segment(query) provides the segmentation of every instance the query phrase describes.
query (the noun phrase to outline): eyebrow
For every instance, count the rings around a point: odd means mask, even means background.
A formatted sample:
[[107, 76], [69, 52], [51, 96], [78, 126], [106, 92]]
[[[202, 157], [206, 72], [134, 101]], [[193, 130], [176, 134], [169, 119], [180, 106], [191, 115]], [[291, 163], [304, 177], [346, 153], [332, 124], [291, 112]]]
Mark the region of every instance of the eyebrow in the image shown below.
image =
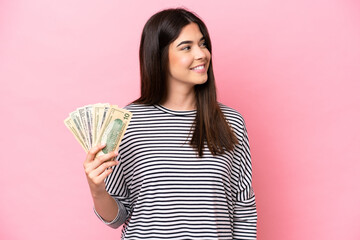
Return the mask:
[[[187, 44], [191, 44], [194, 42], [192, 41], [183, 41], [179, 43], [176, 47], [179, 47], [180, 45]], [[198, 41], [200, 42], [206, 39], [204, 38], [206, 37], [203, 37]]]

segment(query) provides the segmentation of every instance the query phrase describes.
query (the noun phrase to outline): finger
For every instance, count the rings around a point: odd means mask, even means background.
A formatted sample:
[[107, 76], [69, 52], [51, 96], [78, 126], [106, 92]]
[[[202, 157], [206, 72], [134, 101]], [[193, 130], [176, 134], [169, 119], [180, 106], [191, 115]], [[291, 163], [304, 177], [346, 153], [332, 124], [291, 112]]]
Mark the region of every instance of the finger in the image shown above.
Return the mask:
[[90, 178], [94, 179], [98, 177], [105, 171], [106, 171], [112, 167], [118, 165], [118, 161], [110, 161], [106, 162], [102, 164], [98, 167], [93, 170], [89, 175]]
[[113, 168], [108, 168], [106, 169], [100, 173], [96, 178], [95, 176], [93, 180], [95, 184], [101, 184], [99, 183], [104, 182], [105, 178], [110, 175], [113, 171]]
[[99, 166], [105, 162], [109, 161], [114, 158], [118, 155], [118, 153], [114, 151], [115, 152], [111, 152], [107, 154], [105, 154], [99, 157], [95, 157], [95, 160], [89, 164], [93, 165], [91, 167], [94, 169], [98, 168]]
[[98, 152], [106, 146], [106, 144], [103, 144], [95, 146], [88, 151], [85, 162], [83, 163], [88, 163], [94, 160], [95, 157]]
[[110, 152], [106, 154], [102, 155], [98, 157], [95, 157], [95, 160], [101, 163], [108, 161], [114, 158], [118, 155], [118, 152], [114, 151], [112, 152]]

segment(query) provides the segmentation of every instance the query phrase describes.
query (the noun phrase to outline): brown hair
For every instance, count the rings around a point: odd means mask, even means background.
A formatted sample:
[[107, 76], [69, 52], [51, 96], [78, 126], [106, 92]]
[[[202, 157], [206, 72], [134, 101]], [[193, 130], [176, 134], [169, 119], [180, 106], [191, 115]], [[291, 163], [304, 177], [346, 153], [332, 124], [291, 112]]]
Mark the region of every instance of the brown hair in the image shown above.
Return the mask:
[[[140, 57], [141, 91], [141, 96], [132, 103], [147, 104], [159, 104], [162, 100], [166, 98], [167, 91], [168, 63], [168, 53], [169, 45], [177, 39], [183, 27], [193, 22], [197, 24], [204, 37], [208, 49], [211, 54], [211, 43], [208, 31], [202, 20], [193, 13], [183, 8], [178, 8], [174, 9], [167, 9], [159, 12], [152, 16], [147, 22], [144, 27], [141, 38], [139, 57]], [[193, 135], [190, 144], [193, 148], [197, 150], [199, 156], [202, 157], [205, 143], [206, 140], [209, 149], [213, 155], [222, 154], [226, 150], [230, 151], [234, 149], [234, 145], [238, 142], [236, 137], [226, 120], [218, 104], [216, 94], [215, 80], [213, 72], [212, 62], [211, 59], [208, 71], [208, 78], [205, 83], [194, 87], [196, 96], [196, 117], [193, 124]]]

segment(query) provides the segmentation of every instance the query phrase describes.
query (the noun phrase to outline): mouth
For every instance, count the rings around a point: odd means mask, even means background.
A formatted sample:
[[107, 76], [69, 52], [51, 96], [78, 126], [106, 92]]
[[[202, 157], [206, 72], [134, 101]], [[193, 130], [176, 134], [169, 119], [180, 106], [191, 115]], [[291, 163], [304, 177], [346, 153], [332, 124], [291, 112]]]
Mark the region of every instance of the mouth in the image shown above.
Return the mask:
[[201, 73], [206, 71], [205, 64], [201, 64], [201, 65], [196, 66], [192, 68], [190, 68], [190, 70], [194, 70], [193, 71]]

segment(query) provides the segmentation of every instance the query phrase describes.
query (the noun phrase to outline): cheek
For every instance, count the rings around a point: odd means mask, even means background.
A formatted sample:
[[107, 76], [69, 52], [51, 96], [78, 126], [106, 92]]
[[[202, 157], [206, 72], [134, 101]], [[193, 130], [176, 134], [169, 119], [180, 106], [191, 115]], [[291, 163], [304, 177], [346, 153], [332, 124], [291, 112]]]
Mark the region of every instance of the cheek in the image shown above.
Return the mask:
[[171, 63], [173, 67], [180, 68], [190, 68], [190, 67], [192, 64], [192, 59], [190, 57], [184, 56], [176, 56], [171, 59]]

